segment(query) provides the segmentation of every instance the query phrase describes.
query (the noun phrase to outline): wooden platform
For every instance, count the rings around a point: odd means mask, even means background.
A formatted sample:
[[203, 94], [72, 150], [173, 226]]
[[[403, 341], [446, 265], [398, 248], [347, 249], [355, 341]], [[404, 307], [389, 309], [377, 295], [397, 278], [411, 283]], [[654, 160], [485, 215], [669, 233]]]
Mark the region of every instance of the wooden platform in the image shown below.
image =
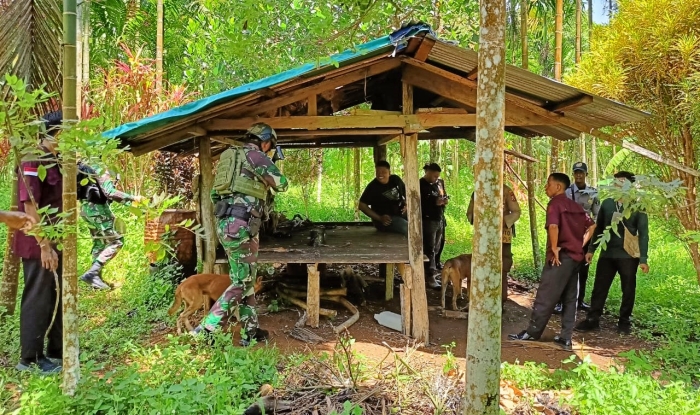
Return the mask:
[[369, 222], [351, 223], [315, 224], [332, 227], [326, 230], [326, 246], [313, 247], [308, 245], [310, 229], [302, 232], [295, 232], [291, 238], [265, 238], [260, 241], [258, 263], [401, 263], [408, 263], [409, 259], [407, 237], [399, 234], [377, 231]]

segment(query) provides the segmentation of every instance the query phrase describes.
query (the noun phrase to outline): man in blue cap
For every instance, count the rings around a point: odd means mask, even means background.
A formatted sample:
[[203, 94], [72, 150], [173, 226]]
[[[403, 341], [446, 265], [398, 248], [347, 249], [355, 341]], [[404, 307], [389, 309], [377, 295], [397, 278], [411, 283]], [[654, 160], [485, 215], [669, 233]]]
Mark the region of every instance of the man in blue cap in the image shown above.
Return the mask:
[[[600, 206], [597, 189], [586, 184], [588, 168], [586, 163], [580, 161], [573, 164], [573, 170], [574, 182], [566, 189], [566, 196], [581, 206], [588, 216], [595, 222]], [[579, 269], [578, 276], [578, 298], [577, 309], [584, 311], [588, 311], [590, 306], [584, 302], [589, 269], [589, 264], [584, 262]], [[560, 301], [555, 308], [555, 313], [560, 314], [562, 310], [562, 304]], [[590, 239], [584, 248], [584, 252], [588, 252], [588, 248], [591, 242]]]

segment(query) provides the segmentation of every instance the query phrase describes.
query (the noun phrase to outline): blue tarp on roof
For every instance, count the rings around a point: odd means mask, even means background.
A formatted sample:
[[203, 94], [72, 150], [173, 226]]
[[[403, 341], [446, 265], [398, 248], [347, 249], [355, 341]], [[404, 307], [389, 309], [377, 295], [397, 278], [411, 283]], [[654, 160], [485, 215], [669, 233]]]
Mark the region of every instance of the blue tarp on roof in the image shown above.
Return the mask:
[[220, 104], [228, 102], [255, 91], [273, 86], [298, 77], [320, 68], [334, 66], [341, 67], [361, 57], [368, 57], [377, 55], [391, 46], [404, 48], [406, 39], [421, 33], [431, 33], [430, 25], [420, 23], [401, 28], [390, 35], [379, 38], [358, 46], [353, 50], [348, 50], [321, 60], [320, 65], [309, 63], [266, 78], [225, 91], [137, 121], [125, 124], [103, 133], [104, 138], [126, 138], [146, 133]]

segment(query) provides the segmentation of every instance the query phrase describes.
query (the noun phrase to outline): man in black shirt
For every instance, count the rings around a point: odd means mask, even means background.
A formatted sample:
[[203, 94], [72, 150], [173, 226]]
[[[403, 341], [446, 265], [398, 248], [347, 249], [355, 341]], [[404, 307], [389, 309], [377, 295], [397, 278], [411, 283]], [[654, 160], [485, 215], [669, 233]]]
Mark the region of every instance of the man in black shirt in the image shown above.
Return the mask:
[[375, 166], [375, 179], [368, 184], [360, 198], [359, 205], [359, 209], [365, 214], [372, 219], [374, 226], [380, 231], [393, 232], [407, 235], [408, 229], [408, 225], [406, 215], [406, 194], [405, 185], [399, 176], [391, 174], [389, 162], [383, 161], [378, 161]]
[[424, 165], [424, 175], [420, 180], [421, 209], [422, 215], [423, 245], [425, 255], [428, 257], [428, 261], [425, 265], [425, 275], [428, 286], [438, 290], [441, 286], [436, 277], [438, 273], [436, 256], [441, 244], [443, 225], [443, 211], [444, 207], [447, 203], [447, 198], [442, 194], [438, 185], [438, 181], [441, 170], [438, 164], [434, 163]]

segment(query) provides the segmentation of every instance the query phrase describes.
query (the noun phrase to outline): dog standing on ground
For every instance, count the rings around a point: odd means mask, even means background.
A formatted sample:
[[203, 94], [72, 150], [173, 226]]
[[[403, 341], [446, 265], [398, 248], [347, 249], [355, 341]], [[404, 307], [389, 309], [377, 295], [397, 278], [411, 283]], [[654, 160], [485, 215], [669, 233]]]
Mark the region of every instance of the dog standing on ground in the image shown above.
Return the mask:
[[452, 301], [452, 309], [457, 311], [457, 296], [462, 294], [462, 281], [467, 280], [467, 293], [469, 290], [471, 279], [471, 264], [472, 254], [463, 254], [447, 261], [444, 265], [441, 274], [441, 279], [442, 291], [441, 295], [442, 301], [442, 308], [445, 309], [445, 297], [447, 286], [447, 281], [451, 282], [453, 288]]

